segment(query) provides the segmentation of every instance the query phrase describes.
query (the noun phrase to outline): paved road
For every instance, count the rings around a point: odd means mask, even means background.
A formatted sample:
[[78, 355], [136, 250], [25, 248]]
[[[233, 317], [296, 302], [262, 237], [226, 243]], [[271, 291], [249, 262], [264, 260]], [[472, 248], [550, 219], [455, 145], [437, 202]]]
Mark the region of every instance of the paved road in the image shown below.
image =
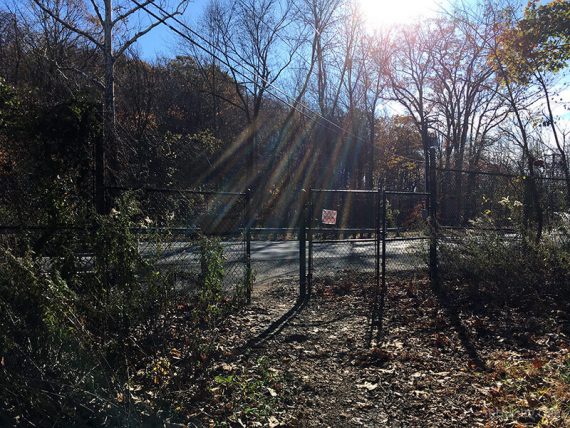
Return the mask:
[[[339, 241], [314, 242], [313, 247], [313, 265], [315, 277], [333, 275], [342, 271], [352, 269], [358, 272], [371, 272], [375, 270], [376, 263], [375, 256], [375, 242], [368, 240], [347, 240]], [[252, 263], [260, 280], [299, 275], [299, 243], [294, 241], [282, 242], [269, 241], [262, 243], [252, 243]], [[400, 240], [386, 242], [386, 266], [388, 271], [397, 272], [420, 269], [425, 266], [425, 240]]]
[[[356, 240], [313, 242], [314, 276], [334, 274], [349, 269], [360, 271], [375, 271], [375, 242], [371, 240]], [[251, 241], [252, 266], [255, 272], [257, 282], [265, 282], [279, 278], [296, 278], [299, 273], [299, 241]], [[155, 245], [141, 244], [140, 252], [149, 258], [156, 254], [159, 264], [171, 267], [181, 271], [198, 272], [200, 267], [200, 254], [198, 245], [193, 242], [173, 242], [158, 251]], [[421, 269], [425, 264], [426, 240], [392, 240], [386, 242], [387, 270], [391, 272]], [[236, 276], [243, 275], [244, 242], [222, 242], [226, 265], [226, 271]]]

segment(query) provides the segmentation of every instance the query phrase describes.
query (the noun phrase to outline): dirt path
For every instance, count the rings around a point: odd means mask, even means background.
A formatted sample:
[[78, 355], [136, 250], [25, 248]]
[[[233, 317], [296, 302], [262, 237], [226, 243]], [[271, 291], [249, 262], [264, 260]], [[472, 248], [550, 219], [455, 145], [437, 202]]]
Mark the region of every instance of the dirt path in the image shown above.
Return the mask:
[[[249, 308], [227, 321], [224, 347], [233, 347], [233, 356], [215, 366], [211, 391], [213, 398], [193, 413], [194, 421], [233, 426], [292, 426], [315, 427], [364, 426], [415, 427], [502, 426], [510, 422], [532, 427], [551, 411], [563, 413], [564, 407], [540, 397], [535, 404], [529, 399], [510, 412], [504, 411], [503, 400], [514, 399], [509, 388], [512, 367], [536, 367], [536, 373], [527, 373], [525, 379], [544, 378], [545, 361], [560, 359], [565, 364], [568, 349], [566, 313], [558, 311], [559, 318], [535, 319], [531, 329], [528, 324], [529, 314], [506, 311], [503, 318], [491, 319], [489, 309], [476, 311], [451, 305], [433, 293], [425, 281], [405, 281], [390, 284], [384, 321], [385, 333], [378, 348], [368, 346], [367, 340], [369, 311], [367, 291], [352, 281], [346, 280], [327, 285], [319, 283], [310, 301], [287, 312], [294, 305], [296, 289], [283, 283], [269, 285], [257, 290], [253, 303]], [[515, 391], [515, 398], [523, 400], [532, 390]]]

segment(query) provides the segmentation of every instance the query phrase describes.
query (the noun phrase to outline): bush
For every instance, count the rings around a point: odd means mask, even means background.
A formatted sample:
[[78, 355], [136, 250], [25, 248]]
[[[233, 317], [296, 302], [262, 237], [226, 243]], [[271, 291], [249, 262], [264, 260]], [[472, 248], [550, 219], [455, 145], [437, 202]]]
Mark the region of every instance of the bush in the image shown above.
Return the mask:
[[[152, 324], [164, 311], [165, 297], [170, 284], [149, 261], [143, 260], [139, 253], [131, 219], [136, 213], [136, 202], [129, 196], [120, 201], [113, 215], [99, 218], [94, 234], [83, 231], [65, 230], [53, 235], [41, 247], [42, 253], [32, 251], [25, 235], [20, 237], [22, 252], [6, 247], [0, 249], [0, 352], [2, 376], [0, 395], [1, 407], [12, 420], [28, 421], [37, 425], [84, 425], [110, 417], [119, 420], [130, 412], [114, 402], [127, 376], [128, 338], [138, 326]], [[86, 262], [85, 250], [90, 247], [93, 252]]]
[[[99, 327], [104, 326], [110, 332], [115, 333], [118, 340], [123, 341], [133, 327], [143, 323], [152, 324], [163, 311], [168, 302], [168, 298], [174, 286], [172, 280], [167, 271], [161, 271], [155, 262], [160, 258], [161, 249], [159, 239], [155, 235], [154, 244], [155, 252], [147, 259], [143, 258], [138, 250], [139, 243], [133, 219], [140, 217], [140, 211], [137, 201], [131, 193], [120, 198], [109, 216], [100, 216], [94, 240], [94, 274], [90, 277], [89, 286], [91, 292], [88, 298], [88, 308], [95, 309], [93, 317]], [[92, 306], [95, 301], [101, 305]]]
[[[177, 347], [168, 341], [181, 341], [170, 332], [184, 328], [187, 348], [185, 373], [197, 374], [209, 360], [216, 347], [216, 329], [227, 313], [244, 302], [244, 293], [253, 277], [247, 272], [244, 284], [237, 284], [233, 294], [224, 291], [224, 260], [222, 243], [217, 239], [202, 238], [200, 242], [201, 272], [189, 290], [176, 285], [175, 277], [179, 272], [164, 265], [171, 238], [162, 231], [145, 233], [143, 243], [139, 234], [141, 212], [133, 193], [118, 199], [110, 215], [97, 217], [93, 229], [75, 229], [53, 230], [39, 241], [36, 232], [18, 234], [0, 243], [0, 407], [0, 425], [13, 425], [18, 421], [42, 426], [99, 425], [105, 420], [112, 426], [140, 425], [149, 404], [135, 404], [128, 398], [130, 381], [154, 361], [163, 361], [162, 350]], [[146, 251], [139, 250], [144, 243]]]
[[511, 296], [524, 289], [531, 289], [536, 291], [547, 290], [557, 293], [567, 293], [570, 282], [570, 239], [564, 228], [555, 228], [537, 243], [520, 231], [506, 233], [495, 230], [493, 222], [488, 219], [480, 219], [473, 223], [475, 227], [464, 234], [449, 238], [440, 241], [439, 250], [440, 271], [443, 279], [461, 282], [468, 285], [473, 293], [486, 292], [507, 296]]
[[[73, 420], [79, 423], [90, 417], [99, 392], [93, 382], [101, 368], [92, 333], [86, 330], [85, 320], [78, 310], [78, 296], [67, 284], [57, 271], [46, 272], [40, 258], [30, 252], [17, 257], [8, 250], [2, 249], [0, 265], [0, 319], [2, 327], [0, 334], [0, 351], [2, 378], [2, 388], [0, 392], [1, 407], [11, 416], [23, 422], [32, 422], [38, 425], [65, 424], [65, 421]], [[77, 402], [84, 402], [84, 406], [77, 406]]]

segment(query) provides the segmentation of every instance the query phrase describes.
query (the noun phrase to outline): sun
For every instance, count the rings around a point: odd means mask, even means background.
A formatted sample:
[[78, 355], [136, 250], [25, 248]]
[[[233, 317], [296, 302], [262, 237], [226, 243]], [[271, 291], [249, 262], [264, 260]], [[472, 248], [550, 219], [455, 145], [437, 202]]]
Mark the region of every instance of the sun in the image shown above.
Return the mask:
[[367, 23], [367, 26], [372, 30], [399, 24], [404, 24], [422, 17], [433, 15], [438, 11], [444, 0], [354, 0], [361, 11]]

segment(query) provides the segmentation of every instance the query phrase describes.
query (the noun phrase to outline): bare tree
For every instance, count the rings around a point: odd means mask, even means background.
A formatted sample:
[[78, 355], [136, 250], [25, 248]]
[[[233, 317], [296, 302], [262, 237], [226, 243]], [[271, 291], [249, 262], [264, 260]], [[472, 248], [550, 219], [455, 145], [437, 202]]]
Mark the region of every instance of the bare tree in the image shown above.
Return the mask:
[[[106, 152], [110, 153], [110, 168], [116, 173], [119, 168], [116, 143], [115, 72], [115, 65], [117, 60], [142, 37], [161, 24], [173, 17], [182, 13], [189, 0], [176, 0], [174, 6], [169, 8], [169, 12], [161, 14], [159, 18], [144, 22], [141, 16], [142, 10], [150, 5], [158, 5], [162, 10], [168, 6], [165, 2], [160, 2], [153, 0], [136, 0], [113, 2], [113, 0], [90, 0], [85, 3], [81, 0], [32, 0], [36, 5], [51, 18], [64, 27], [87, 40], [94, 48], [101, 52], [104, 65], [104, 74], [103, 85], [104, 91], [103, 102], [104, 130], [105, 140], [97, 144], [96, 151], [96, 204], [98, 212], [105, 212], [105, 186]], [[85, 16], [84, 23], [93, 21], [93, 25], [80, 27], [77, 22], [70, 21], [64, 12], [76, 2], [84, 4]], [[133, 26], [135, 20], [140, 21]]]
[[416, 24], [400, 30], [398, 36], [394, 41], [394, 55], [391, 66], [390, 84], [394, 100], [398, 101], [412, 117], [421, 136], [425, 162], [425, 180], [427, 189], [429, 176], [428, 161], [429, 150], [431, 143], [429, 132], [431, 127], [435, 120], [435, 110], [433, 89], [430, 83], [433, 77], [434, 61], [434, 49], [437, 36], [429, 26], [416, 23]]
[[257, 136], [260, 125], [259, 120], [261, 109], [268, 95], [272, 92], [279, 96], [283, 96], [275, 87], [285, 70], [290, 66], [299, 45], [290, 46], [283, 42], [292, 23], [291, 2], [274, 0], [241, 0], [237, 2], [221, 3], [208, 9], [208, 13], [214, 14], [207, 19], [215, 25], [217, 45], [213, 46], [223, 59], [227, 71], [232, 78], [237, 96], [248, 126], [244, 140], [248, 161], [248, 171], [247, 186], [254, 186], [257, 175], [255, 171]]
[[365, 36], [362, 42], [362, 50], [367, 53], [364, 59], [364, 107], [368, 128], [368, 148], [366, 151], [367, 170], [366, 175], [366, 187], [371, 189], [374, 184], [375, 150], [377, 119], [377, 111], [378, 105], [383, 96], [388, 85], [388, 68], [391, 52], [389, 40], [390, 40], [389, 32], [382, 32], [378, 31], [371, 35]]
[[[466, 151], [471, 128], [475, 125], [472, 121], [482, 95], [487, 89], [493, 79], [493, 71], [487, 60], [486, 51], [480, 37], [476, 37], [470, 29], [460, 25], [460, 21], [453, 19], [439, 19], [434, 22], [437, 37], [436, 46], [433, 51], [434, 63], [434, 75], [432, 79], [434, 99], [438, 114], [438, 123], [442, 127], [441, 134], [443, 140], [444, 162], [445, 168], [452, 167], [451, 162], [453, 157], [454, 168], [460, 170], [464, 167]], [[445, 198], [443, 202], [449, 212], [454, 213], [452, 221], [457, 224], [461, 224], [464, 207], [465, 193], [463, 189], [463, 174], [455, 173], [453, 182], [454, 206], [450, 206]], [[450, 180], [445, 180], [444, 184], [448, 186]], [[450, 191], [443, 191], [444, 195], [449, 195]]]

